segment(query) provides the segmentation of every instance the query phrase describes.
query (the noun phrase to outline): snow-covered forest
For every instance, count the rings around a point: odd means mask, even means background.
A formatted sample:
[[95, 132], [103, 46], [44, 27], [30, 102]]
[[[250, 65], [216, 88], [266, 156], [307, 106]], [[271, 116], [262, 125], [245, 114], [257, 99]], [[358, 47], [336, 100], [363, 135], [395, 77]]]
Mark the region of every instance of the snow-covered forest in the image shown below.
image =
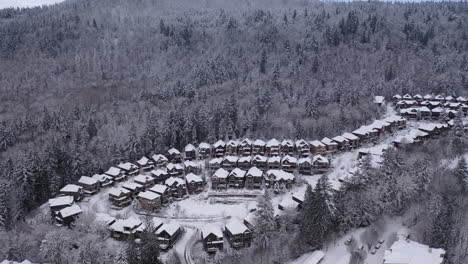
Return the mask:
[[[244, 138], [314, 140], [351, 131], [382, 117], [385, 110], [371, 102], [376, 94], [391, 99], [394, 94], [421, 94], [468, 95], [468, 6], [465, 2], [439, 3], [330, 2], [263, 0], [221, 1], [207, 0], [69, 0], [55, 6], [27, 9], [0, 9], [0, 258], [22, 260], [26, 258], [55, 263], [115, 263], [137, 249], [130, 247], [116, 253], [112, 243], [103, 243], [107, 233], [99, 227], [90, 228], [85, 218], [79, 220], [74, 229], [56, 229], [45, 221], [35, 218], [38, 208], [67, 184], [76, 182], [81, 176], [101, 173], [121, 162], [136, 161], [142, 157], [165, 152], [172, 147], [182, 150], [185, 144]], [[296, 216], [284, 217], [288, 227], [275, 230], [269, 225], [269, 197], [263, 197], [265, 229], [256, 231], [259, 235], [253, 247], [224, 256], [221, 263], [284, 263], [313, 249], [320, 248], [352, 229], [374, 225], [384, 218], [404, 217], [419, 242], [447, 250], [446, 263], [466, 263], [468, 245], [464, 237], [468, 231], [466, 192], [467, 167], [462, 156], [466, 152], [465, 135], [462, 129], [411, 149], [386, 152], [380, 168], [364, 164], [362, 170], [338, 190], [332, 190], [326, 175], [307, 190], [303, 210]], [[352, 263], [362, 263], [361, 252], [352, 252]], [[145, 250], [151, 253], [153, 246], [149, 241]], [[152, 234], [148, 233], [143, 240], [152, 241]], [[447, 166], [453, 159], [460, 164]], [[167, 263], [178, 262], [169, 257]], [[293, 241], [288, 248], [285, 241]]]

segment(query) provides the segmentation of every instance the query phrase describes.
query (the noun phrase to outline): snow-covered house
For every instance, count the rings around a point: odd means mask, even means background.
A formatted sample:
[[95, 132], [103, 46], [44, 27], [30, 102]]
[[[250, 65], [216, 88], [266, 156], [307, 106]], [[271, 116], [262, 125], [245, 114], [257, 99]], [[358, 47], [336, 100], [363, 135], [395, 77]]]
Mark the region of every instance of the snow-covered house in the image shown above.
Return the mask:
[[168, 224], [164, 224], [159, 228], [157, 229], [156, 233], [159, 244], [159, 246], [162, 250], [166, 250], [173, 246], [177, 241], [182, 233], [182, 229], [180, 225], [174, 222], [172, 222]]
[[72, 196], [59, 196], [61, 197], [52, 198], [48, 200], [49, 205], [51, 213], [52, 216], [55, 217], [56, 213], [61, 210], [74, 204], [74, 197]]
[[218, 251], [223, 249], [223, 245], [224, 243], [223, 238], [223, 234], [220, 227], [217, 226], [213, 224], [207, 224], [202, 228], [201, 233], [201, 237], [203, 242], [204, 250], [208, 252], [209, 253], [214, 253]]
[[329, 168], [330, 167], [330, 163], [329, 159], [321, 155], [315, 155], [312, 160], [312, 167], [315, 173], [322, 173], [326, 172]]
[[247, 172], [245, 178], [245, 187], [249, 189], [261, 189], [263, 182], [263, 171], [259, 169], [256, 167], [251, 167]]
[[300, 157], [308, 157], [310, 153], [310, 147], [306, 140], [300, 139], [295, 142], [295, 148], [298, 153]]
[[251, 156], [243, 156], [239, 158], [237, 162], [237, 167], [238, 167], [244, 170], [248, 170], [251, 166], [252, 158]]
[[256, 167], [262, 170], [266, 170], [267, 168], [267, 164], [268, 158], [265, 156], [261, 155], [257, 155], [253, 157], [251, 164]]
[[131, 204], [132, 200], [132, 195], [131, 191], [128, 190], [123, 188], [114, 188], [109, 191], [109, 199], [115, 207], [121, 208], [125, 207]]
[[140, 192], [137, 197], [137, 198], [141, 205], [143, 209], [149, 212], [152, 212], [159, 211], [162, 205], [162, 200], [160, 195], [154, 192], [147, 190], [149, 191]]
[[164, 206], [165, 205], [169, 204], [172, 200], [172, 194], [169, 187], [165, 185], [161, 184], [157, 184], [152, 187], [148, 190], [150, 191], [160, 195], [161, 197], [161, 202]]
[[401, 135], [392, 141], [392, 144], [397, 148], [405, 148], [413, 144], [414, 143], [414, 139], [407, 135]]
[[70, 206], [62, 209], [58, 211], [55, 217], [56, 221], [61, 225], [66, 226], [71, 226], [75, 220], [82, 212], [81, 208], [76, 204], [74, 204]]
[[424, 100], [430, 101], [434, 99], [434, 96], [430, 94], [426, 94], [423, 98], [424, 98]]
[[338, 150], [342, 151], [346, 151], [350, 149], [350, 141], [343, 136], [337, 136], [332, 138], [332, 140], [338, 144]]
[[154, 169], [154, 161], [149, 159], [145, 156], [136, 161], [136, 165], [142, 170], [145, 171], [149, 171], [153, 169]]
[[291, 198], [293, 197], [285, 197], [278, 205], [278, 209], [284, 211], [290, 211], [297, 210], [299, 205], [296, 201]]
[[405, 100], [410, 100], [414, 98], [409, 94], [405, 94], [405, 96], [404, 94], [402, 98]]
[[338, 149], [338, 143], [327, 137], [325, 137], [320, 141], [324, 144], [325, 144], [327, 152], [331, 153], [335, 153]]
[[59, 195], [64, 196], [73, 196], [75, 202], [76, 201], [81, 201], [84, 195], [83, 187], [73, 184], [68, 184], [61, 189], [60, 188]]
[[102, 188], [113, 185], [114, 183], [113, 178], [111, 176], [104, 174], [96, 174], [91, 177], [96, 180], [97, 180], [101, 188]]
[[212, 186], [213, 189], [227, 189], [228, 182], [228, 178], [229, 172], [226, 170], [222, 168], [217, 169], [211, 178]]
[[278, 156], [272, 156], [274, 157], [269, 157], [267, 161], [267, 168], [270, 169], [280, 169], [281, 165], [281, 158]]
[[184, 169], [182, 165], [178, 163], [171, 163], [173, 162], [166, 164], [166, 168], [168, 173], [171, 177], [175, 177], [182, 176], [184, 173]]
[[163, 184], [168, 177], [169, 179], [169, 173], [168, 173], [166, 168], [157, 168], [159, 169], [155, 169], [150, 172], [151, 176], [154, 178], [154, 182], [156, 183]]
[[382, 106], [385, 102], [385, 97], [383, 96], [375, 96], [374, 99], [374, 103], [379, 106]]
[[236, 140], [229, 140], [226, 144], [226, 155], [236, 155], [238, 154], [238, 150], [239, 142]]
[[196, 148], [192, 143], [191, 145], [190, 143], [186, 145], [184, 149], [184, 156], [185, 160], [195, 160], [196, 158]]
[[167, 165], [169, 161], [167, 157], [161, 154], [156, 154], [152, 156], [152, 160], [153, 160], [156, 167], [163, 167]]
[[310, 148], [310, 152], [314, 154], [322, 154], [326, 152], [326, 145], [321, 142], [317, 140], [316, 140], [309, 142]]
[[154, 178], [148, 175], [139, 174], [134, 178], [134, 182], [143, 186], [144, 189], [148, 189], [153, 186], [155, 182]]
[[206, 159], [210, 157], [211, 155], [211, 145], [205, 142], [201, 142], [198, 147], [198, 155], [200, 159]]
[[165, 185], [169, 187], [171, 189], [172, 197], [175, 198], [179, 199], [184, 197], [187, 193], [185, 180], [181, 179], [182, 178], [170, 177], [165, 181]]
[[296, 202], [299, 209], [300, 207], [301, 209], [303, 202], [304, 204], [305, 196], [305, 192], [303, 191], [301, 192], [297, 192], [292, 195], [292, 200]]
[[254, 156], [255, 155], [265, 155], [266, 147], [266, 142], [262, 140], [258, 139], [253, 142], [252, 151]]
[[238, 156], [232, 156], [230, 155], [225, 157], [224, 158], [221, 163], [221, 167], [229, 171], [230, 171], [237, 167]]
[[138, 238], [145, 229], [146, 228], [145, 226], [139, 219], [135, 218], [129, 218], [127, 219], [119, 219], [114, 222], [109, 228], [112, 237], [118, 240], [122, 240], [124, 241], [126, 240]]
[[169, 162], [178, 163], [182, 162], [182, 156], [180, 151], [174, 148], [170, 148], [167, 152], [167, 157], [169, 161]]
[[271, 187], [275, 188], [275, 190], [278, 189], [291, 188], [291, 187], [295, 180], [295, 178], [293, 174], [282, 170], [274, 169], [272, 170], [268, 170], [266, 173], [265, 179], [265, 183], [266, 187], [270, 188]]
[[113, 181], [116, 182], [120, 182], [126, 179], [126, 175], [124, 173], [121, 169], [115, 167], [111, 167], [104, 173], [107, 175], [111, 177], [112, 177]]
[[445, 101], [445, 97], [439, 94], [440, 95], [436, 95], [434, 98], [435, 102], [436, 101], [442, 102]]
[[188, 193], [190, 194], [199, 193], [203, 191], [203, 185], [204, 183], [201, 177], [195, 174], [191, 173], [187, 174], [185, 177]]
[[421, 102], [423, 100], [423, 96], [419, 94], [417, 94], [413, 96], [413, 99], [419, 102]]
[[383, 264], [442, 264], [444, 260], [445, 250], [438, 248], [432, 248], [426, 245], [407, 239], [399, 239], [393, 243], [393, 244], [387, 251], [386, 249], [383, 259]]
[[349, 143], [350, 148], [355, 149], [355, 148], [359, 147], [360, 143], [360, 138], [355, 135], [351, 133], [347, 132], [346, 132], [341, 136], [343, 137], [350, 142]]
[[421, 117], [421, 119], [427, 120], [431, 118], [432, 113], [430, 109], [428, 107], [424, 106], [423, 106], [418, 109], [420, 117]]
[[211, 170], [213, 171], [219, 169], [221, 166], [221, 164], [223, 160], [222, 158], [214, 158], [210, 160], [208, 164], [210, 169]]
[[393, 101], [396, 101], [394, 102], [402, 100], [402, 96], [398, 94], [397, 94], [392, 97]]
[[138, 166], [134, 164], [129, 162], [124, 162], [126, 163], [120, 163], [117, 167], [123, 171], [127, 176], [134, 176], [138, 174], [139, 168]]
[[197, 174], [201, 172], [201, 169], [197, 162], [193, 160], [188, 160], [184, 162], [184, 167], [186, 175], [188, 173], [193, 173]]
[[219, 158], [224, 156], [226, 152], [226, 143], [224, 141], [220, 140], [217, 141], [217, 142], [213, 144], [212, 149], [212, 153], [214, 153], [214, 156]]
[[285, 155], [281, 160], [281, 168], [284, 170], [288, 172], [294, 172], [297, 166], [297, 158], [293, 157], [289, 155]]
[[133, 182], [126, 181], [122, 186], [122, 188], [126, 189], [130, 191], [132, 195], [133, 196], [137, 195], [139, 192], [143, 191], [144, 187], [143, 185]]
[[244, 217], [243, 221], [244, 225], [248, 227], [250, 231], [254, 231], [256, 223], [256, 214], [255, 212], [251, 212], [245, 217]]
[[450, 96], [445, 97], [445, 101], [448, 102], [455, 102], [456, 100], [453, 96], [449, 95]]
[[281, 154], [284, 155], [294, 155], [294, 144], [292, 140], [288, 140], [286, 139], [282, 141], [280, 145], [281, 150]]
[[242, 140], [239, 145], [239, 155], [244, 156], [248, 156], [252, 155], [252, 142], [250, 139], [246, 138], [247, 139]]
[[236, 168], [230, 172], [228, 178], [228, 185], [229, 187], [238, 188], [242, 188], [244, 187], [246, 171], [243, 170], [238, 168]]
[[311, 175], [312, 173], [312, 160], [310, 157], [306, 157], [304, 158], [300, 158], [298, 161], [298, 172], [303, 175]]
[[228, 241], [233, 248], [239, 248], [246, 247], [250, 246], [252, 239], [252, 233], [250, 229], [244, 224], [238, 220], [234, 219], [225, 226], [225, 234]]
[[278, 156], [280, 153], [280, 142], [274, 138], [270, 140], [266, 143], [265, 151], [266, 155], [270, 157], [274, 156]]
[[83, 188], [85, 195], [90, 195], [94, 194], [98, 192], [100, 188], [100, 184], [99, 183], [96, 179], [86, 176], [82, 176], [78, 181], [77, 184], [83, 187]]

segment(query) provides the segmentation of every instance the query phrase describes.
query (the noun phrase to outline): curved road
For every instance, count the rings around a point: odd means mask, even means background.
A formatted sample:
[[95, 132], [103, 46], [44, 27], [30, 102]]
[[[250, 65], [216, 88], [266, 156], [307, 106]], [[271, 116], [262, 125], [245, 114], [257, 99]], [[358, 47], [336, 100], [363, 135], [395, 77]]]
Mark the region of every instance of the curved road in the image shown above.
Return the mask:
[[185, 248], [184, 253], [184, 259], [186, 264], [195, 264], [192, 257], [192, 250], [194, 246], [198, 239], [199, 232], [197, 228], [190, 228], [193, 229], [195, 231], [191, 237], [188, 241]]

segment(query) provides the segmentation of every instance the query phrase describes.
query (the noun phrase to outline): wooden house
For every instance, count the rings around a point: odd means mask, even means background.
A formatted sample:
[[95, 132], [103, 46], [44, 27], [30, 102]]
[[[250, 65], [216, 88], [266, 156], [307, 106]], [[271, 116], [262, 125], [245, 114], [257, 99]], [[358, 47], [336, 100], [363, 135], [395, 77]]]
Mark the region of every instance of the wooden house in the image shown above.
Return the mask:
[[322, 154], [326, 153], [326, 145], [321, 142], [317, 140], [316, 140], [309, 142], [310, 148], [310, 152], [314, 154]]
[[138, 174], [139, 173], [139, 169], [138, 166], [129, 162], [124, 162], [126, 163], [120, 163], [117, 167], [123, 171], [127, 176], [134, 176]]
[[296, 152], [298, 153], [300, 157], [308, 157], [310, 154], [310, 147], [306, 140], [301, 139], [299, 141], [298, 139], [295, 143]]
[[214, 156], [219, 158], [224, 156], [226, 152], [226, 143], [224, 141], [220, 140], [217, 141], [217, 142], [213, 144], [212, 152]]
[[238, 154], [238, 150], [239, 142], [236, 140], [229, 140], [226, 144], [226, 155], [236, 155]]
[[269, 170], [267, 171], [265, 179], [265, 183], [266, 187], [270, 188], [274, 188], [276, 192], [277, 188], [279, 190], [291, 188], [293, 183], [294, 183], [295, 179], [294, 175], [283, 170], [282, 170], [272, 169], [274, 170]]
[[284, 139], [286, 140], [283, 140], [280, 145], [281, 150], [281, 154], [284, 155], [294, 155], [294, 145], [293, 141]]
[[425, 100], [425, 101], [420, 102], [420, 106], [423, 106], [430, 107], [431, 105], [430, 101]]
[[209, 159], [207, 158], [211, 157], [211, 145], [205, 142], [203, 142], [199, 144], [198, 151], [198, 155], [199, 159]]
[[168, 163], [166, 167], [167, 171], [171, 177], [179, 177], [183, 175], [184, 173], [184, 169], [182, 165], [178, 163], [174, 164], [175, 163]]
[[270, 169], [279, 169], [281, 166], [281, 158], [278, 156], [271, 156], [273, 157], [269, 157], [267, 161], [267, 168]]
[[310, 157], [306, 157], [304, 158], [300, 158], [298, 161], [298, 172], [303, 175], [311, 175], [312, 173], [312, 160]]
[[215, 189], [227, 189], [228, 183], [228, 178], [229, 172], [226, 170], [222, 168], [217, 169], [211, 178], [212, 188]]
[[234, 188], [242, 188], [244, 187], [246, 171], [242, 170], [238, 168], [236, 168], [230, 172], [228, 178], [228, 186]]
[[312, 160], [312, 167], [315, 173], [323, 173], [327, 171], [329, 169], [330, 165], [330, 161], [325, 157], [321, 155], [315, 155]]
[[204, 250], [209, 253], [215, 253], [223, 249], [223, 245], [224, 243], [223, 238], [223, 234], [220, 228], [219, 227], [212, 224], [207, 224], [202, 228], [201, 232], [201, 236], [203, 243]]
[[401, 100], [395, 103], [395, 108], [398, 109], [402, 109], [407, 108], [407, 107], [404, 100]]
[[406, 118], [414, 120], [418, 119], [418, 112], [419, 108], [413, 107], [409, 108], [400, 110], [400, 114]]
[[265, 142], [262, 140], [258, 139], [253, 142], [252, 151], [254, 152], [251, 154], [256, 155], [265, 155], [266, 151], [266, 142]]
[[127, 176], [123, 173], [123, 171], [118, 168], [114, 167], [110, 167], [105, 173], [107, 175], [111, 177], [112, 177], [113, 181], [116, 182], [120, 182], [125, 180]]
[[321, 141], [326, 147], [326, 151], [329, 153], [334, 153], [338, 151], [338, 143], [327, 137], [324, 137]]
[[184, 159], [187, 160], [195, 160], [196, 158], [196, 150], [195, 146], [191, 144], [187, 144], [184, 149]]
[[428, 120], [431, 119], [432, 112], [431, 111], [428, 107], [424, 106], [418, 109], [420, 118], [424, 120]]
[[128, 190], [123, 188], [114, 188], [109, 191], [109, 199], [112, 203], [115, 206], [121, 208], [125, 207], [131, 204], [132, 200], [132, 195], [131, 191]]
[[352, 149], [358, 148], [360, 145], [360, 138], [355, 135], [351, 133], [346, 132], [341, 136], [344, 137], [349, 143], [349, 147]]
[[404, 94], [402, 98], [405, 100], [411, 100], [414, 98], [409, 94], [405, 94], [405, 96]]
[[153, 155], [152, 158], [156, 167], [165, 167], [169, 162], [168, 158], [165, 156], [161, 154], [155, 154], [157, 155]]
[[293, 157], [289, 155], [285, 155], [281, 160], [281, 168], [284, 170], [288, 172], [294, 172], [297, 166], [297, 158]]
[[395, 118], [398, 126], [398, 130], [399, 128], [400, 130], [406, 128], [406, 126], [407, 120], [404, 118], [400, 116], [398, 116], [396, 117]]
[[98, 192], [100, 188], [100, 185], [98, 181], [97, 180], [90, 177], [84, 176], [83, 176], [78, 180], [77, 184], [82, 187], [85, 195], [90, 195], [94, 194]]
[[61, 210], [74, 204], [74, 197], [72, 196], [59, 196], [61, 197], [52, 198], [48, 200], [50, 210], [52, 217], [55, 217], [57, 213]]
[[259, 169], [256, 167], [252, 167], [247, 171], [245, 179], [245, 187], [248, 189], [261, 189], [263, 184], [263, 171]]
[[161, 202], [164, 206], [165, 205], [169, 204], [172, 200], [172, 194], [170, 189], [168, 186], [161, 184], [157, 184], [152, 187], [148, 190], [150, 191], [160, 195], [161, 197]]
[[138, 201], [139, 201], [141, 206], [145, 211], [152, 212], [156, 212], [160, 210], [162, 205], [162, 202], [161, 195], [155, 193], [148, 190], [149, 191], [140, 192], [137, 197]]
[[243, 156], [245, 156], [243, 157], [252, 155], [252, 150], [253, 144], [251, 140], [247, 138], [243, 140], [242, 140], [239, 145], [239, 155]]
[[396, 102], [402, 100], [402, 96], [398, 94], [397, 94], [392, 97], [392, 98], [394, 102]]
[[290, 197], [285, 197], [278, 205], [278, 209], [284, 211], [294, 211], [298, 209], [298, 203]]
[[107, 186], [112, 186], [114, 183], [113, 179], [111, 176], [104, 174], [96, 174], [91, 177], [96, 180], [97, 180], [100, 186], [100, 188], [109, 187]]
[[184, 162], [184, 166], [185, 172], [186, 174], [191, 173], [197, 174], [201, 172], [201, 167], [195, 161], [191, 160], [188, 160]]
[[183, 198], [187, 193], [186, 184], [184, 179], [174, 177], [170, 177], [165, 181], [165, 185], [169, 187], [171, 189], [172, 197], [178, 199]]
[[460, 96], [456, 98], [456, 101], [462, 104], [466, 104], [468, 102], [467, 99], [462, 96]]
[[369, 142], [371, 138], [370, 133], [367, 127], [366, 126], [362, 126], [362, 127], [353, 131], [352, 130], [352, 134], [358, 137], [359, 138], [359, 142], [363, 142], [364, 143]]
[[231, 247], [235, 248], [239, 248], [248, 247], [251, 245], [252, 239], [253, 238], [251, 230], [241, 222], [239, 220], [235, 219], [234, 219], [225, 226], [225, 235]]
[[144, 230], [146, 228], [145, 226], [139, 219], [135, 218], [131, 218], [127, 219], [120, 219], [116, 220], [113, 224], [109, 226], [109, 229], [111, 233], [111, 237], [118, 240], [125, 241], [134, 239], [139, 238], [141, 234]]
[[134, 182], [143, 186], [143, 190], [144, 188], [145, 190], [150, 188], [155, 184], [155, 180], [152, 176], [146, 175], [145, 175], [139, 174], [141, 175], [137, 175], [134, 179]]
[[262, 170], [266, 170], [267, 168], [267, 164], [268, 158], [264, 156], [260, 155], [257, 155], [252, 158], [252, 163], [251, 161], [252, 166], [254, 166]]
[[448, 108], [454, 110], [458, 111], [459, 110], [462, 108], [463, 104], [462, 104], [458, 102], [451, 102], [450, 104], [449, 102]]
[[250, 231], [254, 232], [255, 231], [256, 223], [256, 219], [257, 217], [255, 212], [250, 212], [243, 220], [243, 224], [248, 227]]
[[450, 96], [445, 97], [445, 101], [448, 102], [455, 102], [456, 100], [453, 96], [449, 95]]
[[182, 229], [180, 225], [174, 222], [172, 222], [168, 224], [164, 224], [159, 228], [157, 229], [156, 233], [160, 249], [165, 250], [167, 250], [171, 248], [177, 241], [182, 233]]
[[209, 166], [210, 170], [214, 171], [215, 170], [219, 169], [221, 166], [221, 164], [223, 160], [223, 158], [214, 158], [209, 161]]
[[374, 98], [374, 102], [377, 106], [381, 106], [384, 105], [385, 101], [385, 97], [383, 96], [375, 96]]
[[72, 196], [74, 199], [74, 201], [81, 201], [84, 196], [84, 192], [83, 187], [73, 184], [68, 184], [61, 189], [60, 188], [59, 195], [64, 196]]
[[436, 101], [442, 102], [445, 101], [445, 97], [441, 95], [436, 95], [434, 98], [435, 102]]
[[195, 174], [191, 173], [185, 176], [185, 177], [187, 189], [189, 194], [193, 194], [202, 192], [204, 183], [201, 177]]
[[440, 101], [429, 101], [429, 103], [428, 107], [431, 109], [438, 107], [441, 107], [442, 105]]
[[144, 186], [134, 182], [125, 182], [122, 186], [123, 189], [126, 189], [130, 191], [132, 195], [132, 196], [136, 196], [139, 193], [144, 190]]
[[444, 108], [440, 107], [437, 107], [431, 110], [431, 118], [434, 120], [438, 120], [442, 115], [443, 110], [444, 112]]
[[349, 140], [342, 136], [337, 136], [331, 139], [337, 143], [338, 147], [336, 148], [340, 151], [347, 151], [351, 148], [350, 145]]
[[297, 206], [300, 210], [300, 207], [301, 209], [305, 199], [305, 192], [297, 192], [292, 195], [292, 200], [296, 202], [299, 205]]
[[422, 98], [427, 101], [431, 101], [434, 100], [434, 96], [430, 94], [427, 94]]
[[434, 137], [439, 135], [440, 134], [440, 130], [438, 126], [435, 124], [429, 124], [425, 123], [425, 124], [420, 125], [418, 129], [428, 134], [429, 134], [430, 137]]
[[237, 167], [238, 156], [225, 156], [221, 163], [221, 167], [229, 171], [230, 171]]
[[175, 149], [176, 148], [172, 148], [167, 151], [167, 157], [169, 161], [169, 162], [174, 163], [178, 163], [182, 162], [182, 156], [179, 150]]
[[401, 135], [392, 141], [392, 144], [397, 148], [406, 148], [408, 147], [414, 143], [414, 139], [407, 135]]
[[159, 169], [152, 170], [150, 173], [153, 178], [154, 178], [154, 182], [158, 184], [164, 184], [165, 181], [169, 178], [169, 174], [165, 168], [157, 168]]
[[266, 155], [270, 157], [275, 156], [279, 156], [280, 154], [280, 142], [273, 138], [274, 139], [269, 140], [266, 144]]
[[422, 95], [418, 94], [417, 94], [413, 96], [413, 99], [419, 102], [423, 101], [424, 99]]
[[378, 135], [382, 135], [384, 133], [390, 133], [392, 130], [392, 125], [384, 120], [374, 120], [373, 123], [368, 126], [370, 128], [377, 131], [378, 133]]
[[61, 225], [70, 227], [74, 223], [76, 218], [82, 213], [82, 211], [79, 205], [75, 204], [74, 204], [70, 206], [62, 209], [58, 211], [55, 217], [56, 221]]
[[139, 168], [141, 170], [147, 172], [145, 171], [150, 171], [155, 168], [154, 161], [149, 159], [146, 157], [142, 157], [141, 159], [137, 160], [136, 164]]

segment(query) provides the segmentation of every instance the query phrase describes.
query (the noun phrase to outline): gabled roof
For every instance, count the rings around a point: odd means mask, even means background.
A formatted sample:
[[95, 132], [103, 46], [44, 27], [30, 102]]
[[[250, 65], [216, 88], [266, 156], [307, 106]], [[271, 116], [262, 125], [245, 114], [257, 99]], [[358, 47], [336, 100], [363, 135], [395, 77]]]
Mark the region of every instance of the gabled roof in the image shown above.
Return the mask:
[[321, 141], [323, 143], [328, 146], [334, 146], [338, 145], [338, 144], [329, 138], [328, 137], [324, 137]]
[[126, 189], [122, 188], [113, 188], [109, 191], [109, 195], [116, 196], [118, 197], [122, 195], [126, 195], [130, 194], [130, 191]]
[[78, 181], [78, 183], [89, 185], [93, 185], [97, 184], [97, 180], [93, 178], [86, 176], [82, 176]]
[[50, 207], [65, 206], [69, 206], [73, 204], [74, 202], [74, 197], [72, 196], [62, 196], [60, 197], [52, 198], [48, 200], [49, 205]]
[[246, 163], [244, 162], [250, 163], [252, 161], [252, 157], [250, 156], [243, 156], [239, 158], [237, 162], [240, 163]]
[[345, 132], [342, 136], [347, 139], [350, 140], [358, 140], [359, 138], [351, 133], [347, 132]]
[[433, 109], [432, 110], [433, 114], [434, 112], [439, 113], [443, 112], [445, 110], [441, 107], [437, 107]]
[[294, 147], [294, 144], [292, 140], [286, 140], [286, 139], [282, 141], [280, 145], [283, 146]]
[[139, 219], [131, 217], [132, 218], [124, 219], [119, 219], [114, 222], [109, 228], [114, 231], [119, 232], [129, 232], [126, 230], [134, 230], [139, 227], [142, 226], [143, 226], [143, 224]]
[[134, 182], [125, 182], [122, 186], [123, 188], [131, 190], [135, 190], [139, 188], [142, 188], [143, 186]]
[[185, 152], [194, 151], [196, 150], [195, 146], [191, 144], [187, 144], [184, 149]]
[[449, 95], [450, 96], [445, 97], [445, 100], [450, 101], [450, 100], [454, 100], [454, 97]]
[[211, 224], [207, 224], [202, 228], [201, 232], [203, 240], [211, 234], [215, 235], [218, 238], [223, 238], [223, 235], [221, 230], [218, 226]]
[[183, 170], [183, 169], [182, 165], [178, 163], [174, 164], [175, 163], [168, 163], [166, 166], [167, 170], [175, 170], [173, 169], [179, 170]]
[[174, 177], [169, 177], [171, 178], [168, 178], [165, 182], [166, 185], [171, 186], [175, 184], [178, 185], [185, 185], [185, 181], [183, 179]]
[[247, 226], [246, 227], [243, 223], [236, 219], [235, 219], [231, 221], [225, 226], [226, 229], [230, 231], [231, 234], [235, 235], [242, 234], [248, 231], [250, 231]]
[[228, 171], [222, 168], [218, 168], [220, 169], [216, 170], [212, 177], [223, 178], [227, 178], [229, 174], [229, 172]]
[[192, 173], [190, 173], [186, 175], [185, 178], [188, 183], [195, 182], [203, 182], [203, 181], [200, 176], [196, 175]]
[[308, 142], [302, 139], [300, 139], [295, 142], [296, 147], [301, 147], [310, 145], [307, 143]]
[[168, 153], [171, 155], [179, 155], [180, 153], [180, 151], [174, 148], [172, 148], [168, 150]]
[[430, 102], [426, 100], [426, 101], [421, 102], [420, 105], [424, 106], [429, 105], [430, 105]]
[[260, 139], [256, 139], [253, 143], [253, 145], [258, 146], [264, 146], [266, 145], [265, 141], [264, 141]]
[[267, 162], [268, 158], [266, 156], [260, 155], [255, 155], [252, 160], [252, 161], [263, 162]]
[[137, 175], [134, 179], [135, 182], [141, 182], [143, 183], [150, 182], [154, 179], [150, 176], [146, 175], [139, 174], [141, 175]]
[[230, 176], [232, 176], [238, 178], [244, 178], [246, 174], [246, 171], [243, 170], [239, 168], [236, 168], [230, 172], [229, 175]]
[[240, 143], [236, 140], [229, 140], [226, 145], [232, 147], [237, 147], [239, 144]]
[[324, 163], [329, 163], [329, 162], [328, 158], [325, 157], [321, 155], [315, 155], [313, 158], [313, 163], [317, 162], [316, 161]]
[[298, 165], [305, 164], [303, 163], [312, 164], [312, 159], [310, 157], [306, 157], [304, 158], [300, 158], [298, 161]]
[[281, 157], [277, 156], [272, 156], [274, 157], [269, 157], [267, 161], [269, 163], [280, 163], [281, 161]]
[[201, 142], [199, 145], [199, 149], [210, 149], [211, 147], [211, 145], [205, 142]]
[[398, 240], [394, 242], [390, 249], [386, 250], [384, 256], [383, 264], [403, 263], [406, 264], [440, 264], [444, 261], [445, 250], [437, 248], [430, 248], [429, 246], [412, 241], [408, 239], [403, 239], [399, 238]]
[[179, 230], [181, 226], [175, 222], [172, 222], [168, 224], [163, 224], [156, 232], [157, 236], [158, 235], [164, 232], [172, 236]]
[[281, 161], [282, 162], [288, 161], [290, 163], [297, 163], [297, 158], [287, 155], [283, 157]]
[[135, 165], [129, 162], [124, 162], [126, 163], [121, 163], [118, 165], [118, 169], [119, 168], [126, 171], [134, 169], [138, 169], [139, 168]]
[[274, 179], [278, 181], [279, 180], [294, 180], [294, 175], [285, 171], [276, 169], [271, 169], [273, 170], [268, 170], [267, 173], [268, 176], [274, 176]]
[[210, 165], [215, 164], [219, 164], [224, 160], [221, 158], [214, 158], [210, 160], [209, 163]]
[[440, 105], [440, 102], [438, 101], [430, 101], [429, 103], [431, 104], [429, 105], [436, 106]]
[[226, 156], [223, 160], [223, 161], [227, 161], [232, 163], [236, 163], [237, 162], [239, 158], [236, 156]]
[[106, 174], [114, 177], [118, 176], [121, 172], [121, 170], [120, 169], [115, 167], [112, 167], [108, 169], [105, 173]]
[[426, 94], [423, 98], [427, 100], [432, 100], [434, 98], [433, 95], [429, 94]]
[[112, 180], [112, 177], [108, 175], [104, 174], [96, 174], [92, 176], [92, 178], [100, 182], [106, 182], [108, 180]]
[[263, 171], [262, 171], [256, 167], [252, 167], [248, 170], [247, 175], [248, 176], [257, 177], [261, 177], [263, 175]]
[[160, 154], [156, 154], [152, 156], [152, 159], [156, 161], [163, 162], [161, 161], [166, 161], [166, 162], [168, 161], [167, 157], [163, 156], [165, 155]]
[[412, 96], [408, 94], [406, 94], [402, 97], [405, 99], [412, 99]]
[[417, 94], [413, 96], [413, 98], [422, 99], [423, 97], [419, 94]]
[[332, 140], [339, 143], [343, 143], [349, 141], [349, 140], [342, 136], [337, 136], [333, 138], [332, 139]]
[[272, 147], [279, 146], [280, 144], [280, 142], [274, 138], [272, 139], [270, 139], [266, 144], [267, 147]]
[[460, 96], [455, 99], [459, 102], [465, 102], [468, 100], [464, 98], [465, 97]]
[[67, 185], [63, 187], [60, 191], [61, 192], [65, 192], [76, 193], [80, 191], [81, 189], [82, 191], [82, 187], [74, 184], [67, 184]]
[[147, 157], [143, 157], [139, 159], [136, 163], [140, 165], [141, 166], [146, 166], [150, 161]]
[[217, 141], [217, 142], [213, 144], [213, 147], [216, 148], [221, 147], [225, 147], [226, 145], [226, 143], [224, 141], [220, 140]]
[[250, 139], [246, 138], [242, 140], [240, 144], [241, 146], [245, 146], [252, 145], [252, 141]]
[[316, 147], [326, 147], [324, 146], [326, 145], [321, 142], [317, 140], [313, 140], [315, 141], [311, 141], [310, 144], [311, 146]]
[[187, 167], [193, 167], [197, 168], [198, 166], [198, 165], [195, 161], [187, 160], [188, 161], [184, 161], [184, 166]]
[[419, 110], [421, 112], [431, 112], [431, 111], [428, 107], [424, 106], [422, 107], [420, 107]]
[[400, 99], [403, 97], [401, 95], [397, 94], [392, 97], [396, 99]]
[[141, 198], [149, 200], [155, 200], [161, 197], [160, 196], [160, 195], [154, 192], [150, 191], [143, 191], [145, 192], [140, 192], [138, 195], [139, 198]]
[[437, 95], [433, 98], [439, 100], [444, 100], [445, 98], [441, 95]]
[[151, 170], [151, 172], [150, 172], [153, 176], [158, 177], [160, 177], [164, 175], [167, 175], [168, 173], [166, 169], [162, 169], [160, 168], [155, 170]]
[[148, 190], [156, 193], [161, 193], [159, 194], [166, 192], [167, 189], [168, 191], [168, 187], [165, 185], [159, 184], [157, 184], [155, 185]]
[[76, 204], [74, 204], [70, 206], [63, 209], [59, 211], [59, 214], [64, 218], [76, 215], [82, 213], [82, 211], [80, 207]]

